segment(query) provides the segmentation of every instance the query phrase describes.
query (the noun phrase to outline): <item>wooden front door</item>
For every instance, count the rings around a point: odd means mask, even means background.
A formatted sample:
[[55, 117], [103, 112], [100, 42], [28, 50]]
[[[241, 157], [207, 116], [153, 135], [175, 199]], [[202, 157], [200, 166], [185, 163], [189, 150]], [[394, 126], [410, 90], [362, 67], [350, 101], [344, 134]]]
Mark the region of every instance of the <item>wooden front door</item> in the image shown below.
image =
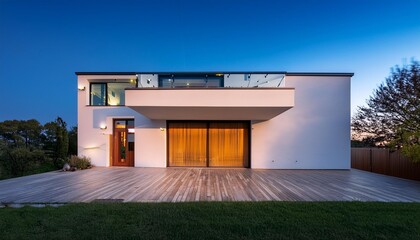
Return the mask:
[[120, 119], [118, 120], [114, 120], [114, 126], [113, 135], [112, 142], [113, 140], [112, 147], [112, 166], [134, 166], [134, 120], [130, 119]]

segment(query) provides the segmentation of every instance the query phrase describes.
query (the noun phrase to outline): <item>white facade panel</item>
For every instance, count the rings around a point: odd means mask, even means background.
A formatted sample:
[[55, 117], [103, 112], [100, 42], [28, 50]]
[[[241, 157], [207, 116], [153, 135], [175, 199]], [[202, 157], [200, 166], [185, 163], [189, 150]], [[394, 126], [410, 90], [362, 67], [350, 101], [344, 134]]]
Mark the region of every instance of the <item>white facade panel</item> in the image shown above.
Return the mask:
[[[135, 156], [134, 165], [138, 167], [166, 167], [166, 143], [165, 132], [160, 130], [162, 127], [165, 131], [166, 121], [153, 121], [139, 114], [135, 111], [127, 107], [121, 106], [89, 106], [89, 81], [99, 79], [103, 80], [110, 79], [126, 79], [133, 76], [105, 76], [99, 75], [97, 76], [79, 76], [78, 85], [79, 88], [86, 87], [83, 91], [78, 90], [78, 155], [90, 157], [92, 162], [96, 166], [110, 166], [110, 158], [111, 154], [110, 137], [112, 135], [114, 119], [135, 119]], [[106, 126], [105, 130], [101, 130], [101, 126]]]
[[288, 88], [250, 88], [196, 89], [147, 89], [143, 88], [134, 90], [125, 90], [126, 105], [151, 119], [172, 120], [265, 120], [270, 119], [294, 106], [294, 89]]
[[287, 76], [287, 87], [292, 87], [296, 89], [295, 96], [295, 107], [270, 120], [252, 124], [251, 168], [276, 169], [350, 169], [350, 77], [329, 77]]
[[[251, 153], [251, 168], [272, 169], [350, 169], [350, 76], [287, 76], [281, 80], [282, 87], [294, 88], [294, 106], [269, 120], [257, 121], [252, 121], [250, 145]], [[78, 90], [78, 154], [90, 157], [95, 166], [110, 166], [111, 151], [110, 140], [113, 130], [113, 120], [121, 118], [135, 118], [135, 152], [134, 167], [167, 167], [167, 143], [166, 120], [174, 119], [153, 120], [126, 106], [89, 106], [89, 82], [103, 80], [134, 79], [138, 77], [139, 87], [156, 87], [158, 83], [158, 74], [149, 74], [147, 75], [78, 75], [78, 88], [86, 90]], [[245, 99], [241, 103], [251, 105], [259, 101], [251, 99]], [[244, 80], [244, 75], [238, 73], [237, 78], [238, 83]], [[159, 95], [155, 103], [164, 100], [165, 95]], [[254, 75], [255, 80], [264, 77], [264, 74]], [[221, 98], [217, 98], [212, 104], [218, 103]], [[279, 79], [285, 75], [280, 75], [275, 79]], [[174, 98], [174, 102], [180, 101]], [[106, 130], [100, 127], [106, 126]], [[230, 99], [227, 95], [225, 99]]]

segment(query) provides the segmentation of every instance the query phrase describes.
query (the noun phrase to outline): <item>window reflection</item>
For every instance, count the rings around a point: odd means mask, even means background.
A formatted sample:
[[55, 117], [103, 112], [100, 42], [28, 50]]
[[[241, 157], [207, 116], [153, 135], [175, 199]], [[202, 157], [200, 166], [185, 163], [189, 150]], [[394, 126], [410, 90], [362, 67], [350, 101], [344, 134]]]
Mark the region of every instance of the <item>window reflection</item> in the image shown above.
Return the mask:
[[187, 88], [202, 87], [223, 87], [223, 76], [207, 75], [184, 75], [186, 76], [180, 75], [162, 75], [160, 76], [159, 77], [159, 87], [166, 87], [170, 88], [173, 87], [183, 87]]
[[99, 106], [103, 106], [106, 105], [106, 84], [104, 83], [93, 83], [92, 82], [90, 90], [91, 88], [90, 97], [91, 105]]
[[131, 81], [129, 82], [123, 82], [101, 83], [90, 83], [90, 105], [95, 106], [120, 106], [125, 104], [125, 88], [136, 87], [135, 81]]
[[124, 120], [119, 120], [115, 121], [115, 128], [126, 128], [126, 121]]

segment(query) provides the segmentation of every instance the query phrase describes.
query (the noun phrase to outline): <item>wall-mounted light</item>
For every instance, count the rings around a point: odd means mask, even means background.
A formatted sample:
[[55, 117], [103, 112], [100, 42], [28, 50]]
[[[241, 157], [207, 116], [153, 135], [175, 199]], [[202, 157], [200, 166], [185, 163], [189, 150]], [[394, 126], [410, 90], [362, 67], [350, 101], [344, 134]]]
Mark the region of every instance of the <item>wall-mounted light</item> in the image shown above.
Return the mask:
[[151, 79], [149, 77], [147, 80], [147, 84], [150, 84], [151, 83]]
[[85, 91], [86, 87], [84, 86], [78, 86], [78, 90], [81, 91]]
[[100, 127], [101, 130], [106, 130], [107, 128], [108, 127], [104, 124], [101, 124]]
[[162, 126], [160, 129], [160, 131], [164, 131], [165, 130]]

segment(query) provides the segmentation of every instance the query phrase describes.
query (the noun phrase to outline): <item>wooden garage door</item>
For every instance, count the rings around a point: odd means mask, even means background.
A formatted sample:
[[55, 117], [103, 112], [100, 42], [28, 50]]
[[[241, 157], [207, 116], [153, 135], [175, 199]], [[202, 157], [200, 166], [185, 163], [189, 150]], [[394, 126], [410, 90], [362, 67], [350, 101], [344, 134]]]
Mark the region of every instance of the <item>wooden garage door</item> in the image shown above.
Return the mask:
[[168, 166], [209, 167], [249, 167], [249, 122], [231, 122], [208, 122], [204, 121], [190, 122], [180, 122], [168, 122]]

